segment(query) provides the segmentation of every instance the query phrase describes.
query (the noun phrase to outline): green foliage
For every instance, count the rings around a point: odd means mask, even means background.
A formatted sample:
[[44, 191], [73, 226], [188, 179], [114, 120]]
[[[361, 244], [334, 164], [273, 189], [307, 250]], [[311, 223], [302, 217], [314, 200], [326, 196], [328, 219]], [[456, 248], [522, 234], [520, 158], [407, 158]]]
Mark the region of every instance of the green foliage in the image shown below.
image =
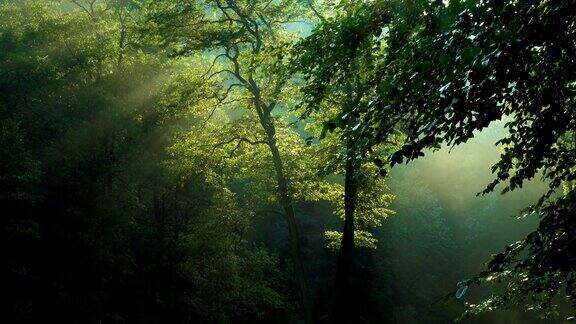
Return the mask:
[[170, 148], [178, 138], [176, 133], [190, 123], [190, 116], [173, 108], [175, 100], [203, 103], [202, 96], [211, 84], [196, 83], [178, 98], [166, 87], [176, 66], [159, 51], [152, 51], [150, 40], [141, 40], [135, 25], [143, 16], [136, 3], [125, 1], [79, 1], [75, 4], [64, 2], [21, 1], [0, 4], [0, 197], [4, 210], [1, 221], [2, 242], [5, 265], [2, 269], [3, 295], [8, 301], [6, 318], [21, 322], [56, 320], [67, 323], [80, 322], [134, 323], [151, 322], [256, 322], [284, 307], [284, 297], [276, 290], [283, 280], [276, 270], [276, 260], [263, 249], [247, 245], [243, 234], [250, 225], [249, 212], [242, 208], [233, 191], [213, 180], [217, 165], [198, 165], [197, 171], [185, 173], [175, 168]]
[[[0, 237], [3, 259], [0, 275], [7, 319], [14, 322], [183, 323], [291, 323], [303, 320], [302, 309], [319, 319], [328, 313], [333, 292], [334, 252], [341, 244], [340, 221], [345, 218], [344, 180], [350, 172], [357, 188], [354, 240], [360, 248], [354, 281], [362, 288], [350, 295], [359, 302], [368, 321], [445, 322], [465, 305], [429, 306], [464, 276], [478, 272], [477, 263], [498, 246], [514, 240], [501, 233], [527, 233], [515, 223], [498, 223], [493, 215], [511, 214], [517, 205], [490, 195], [470, 204], [457, 178], [479, 184], [485, 177], [452, 172], [433, 173], [412, 168], [400, 174], [390, 167], [440, 148], [465, 143], [499, 119], [508, 130], [498, 143], [503, 154], [493, 168], [496, 178], [483, 192], [487, 194], [499, 187], [512, 192], [541, 174], [549, 190], [536, 205], [526, 210], [525, 218], [540, 217], [540, 227], [495, 256], [480, 275], [458, 283], [458, 291], [484, 300], [468, 307], [467, 315], [524, 305], [547, 317], [561, 311], [554, 298], [563, 293], [575, 304], [574, 263], [575, 158], [574, 1], [518, 0], [408, 1], [62, 0], [0, 1]], [[487, 298], [469, 285], [494, 281], [501, 292]], [[488, 160], [477, 151], [464, 161], [473, 170]], [[445, 158], [438, 163], [450, 171], [459, 166]], [[307, 307], [303, 293], [309, 289], [312, 297]], [[437, 177], [435, 186], [424, 182], [426, 177]], [[389, 190], [388, 172], [394, 181]]]
[[[336, 62], [372, 62], [359, 78], [368, 80], [366, 104], [357, 106], [358, 127], [344, 134], [369, 150], [400, 131], [406, 136], [404, 144], [388, 160], [393, 165], [424, 156], [424, 149], [437, 149], [441, 144], [456, 145], [467, 141], [496, 120], [507, 118], [508, 134], [497, 143], [504, 146], [500, 159], [491, 169], [497, 177], [482, 193], [490, 193], [499, 183], [505, 183], [503, 193], [522, 187], [523, 183], [541, 173], [551, 188], [528, 213], [539, 213], [541, 221], [538, 230], [497, 256], [477, 281], [484, 280], [492, 275], [509, 276], [512, 283], [504, 296], [483, 309], [520, 304], [532, 296], [538, 307], [546, 309], [561, 285], [566, 285], [568, 297], [575, 295], [570, 283], [574, 267], [571, 262], [574, 245], [561, 237], [571, 237], [574, 232], [569, 220], [573, 211], [571, 191], [556, 200], [552, 195], [561, 186], [574, 180], [573, 132], [574, 128], [574, 43], [574, 1], [495, 1], [450, 1], [447, 5], [439, 1], [412, 1], [405, 3], [382, 1], [355, 3], [334, 18], [319, 25], [311, 36], [297, 47], [297, 69], [303, 71], [307, 84], [304, 94], [312, 108], [316, 109], [318, 100], [327, 96], [326, 85], [344, 87], [349, 81], [347, 77], [348, 66], [340, 67]], [[347, 127], [340, 121], [348, 112], [345, 106], [327, 125], [330, 129]], [[557, 285], [550, 285], [550, 277], [558, 278]]]

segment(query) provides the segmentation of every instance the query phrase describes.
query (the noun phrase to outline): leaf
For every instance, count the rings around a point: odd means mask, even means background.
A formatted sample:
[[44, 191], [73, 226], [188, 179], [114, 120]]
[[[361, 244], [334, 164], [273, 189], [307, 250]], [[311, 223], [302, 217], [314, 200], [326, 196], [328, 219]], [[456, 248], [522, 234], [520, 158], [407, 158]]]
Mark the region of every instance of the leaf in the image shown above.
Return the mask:
[[393, 165], [402, 163], [403, 159], [403, 157], [401, 153], [397, 152], [391, 156], [391, 164]]
[[451, 85], [451, 82], [448, 82], [448, 83], [442, 86], [439, 90], [440, 93], [442, 93], [446, 91]]
[[459, 287], [457, 291], [456, 292], [455, 296], [457, 299], [461, 299], [466, 293], [468, 289], [469, 286], [468, 285], [464, 285], [464, 286]]
[[387, 174], [387, 170], [383, 168], [379, 170], [379, 172], [380, 176], [385, 177]]

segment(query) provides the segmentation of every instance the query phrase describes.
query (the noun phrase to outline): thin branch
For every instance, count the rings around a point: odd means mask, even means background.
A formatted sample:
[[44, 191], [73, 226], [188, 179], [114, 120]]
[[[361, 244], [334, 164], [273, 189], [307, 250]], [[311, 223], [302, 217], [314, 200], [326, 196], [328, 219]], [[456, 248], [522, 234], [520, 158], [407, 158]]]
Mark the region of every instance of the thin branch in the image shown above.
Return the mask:
[[266, 144], [267, 146], [268, 142], [269, 141], [263, 140], [251, 140], [247, 138], [241, 138], [242, 143], [243, 142], [246, 142], [252, 145]]
[[239, 16], [243, 24], [251, 35], [254, 37], [256, 42], [253, 46], [253, 55], [259, 52], [261, 48], [262, 42], [259, 30], [259, 24], [242, 11], [234, 1], [235, 0], [225, 0], [231, 10]]
[[314, 14], [322, 23], [326, 23], [327, 20], [326, 19], [315, 7], [314, 5], [314, 1], [312, 0], [308, 0], [308, 5]]
[[251, 140], [245, 137], [235, 136], [230, 139], [216, 144], [215, 144], [212, 149], [212, 153], [214, 153], [216, 149], [223, 146], [231, 143], [237, 140], [239, 140], [234, 148], [230, 153], [229, 157], [232, 157], [235, 152], [239, 149], [242, 143], [247, 143], [254, 146], [257, 145], [263, 144], [267, 145], [268, 143], [267, 141], [263, 140]]
[[225, 16], [228, 20], [230, 25], [232, 25], [232, 22], [237, 20], [232, 18], [227, 11], [228, 9], [232, 9], [228, 6], [224, 6], [219, 2], [221, 1], [217, 0], [215, 1], [217, 6], [220, 10]]
[[208, 79], [210, 79], [216, 75], [223, 73], [227, 73], [231, 74], [235, 76], [235, 72], [228, 69], [223, 69], [218, 71], [217, 71], [213, 73], [208, 76]]
[[200, 129], [203, 130], [206, 126], [209, 121], [213, 116], [217, 108], [227, 104], [233, 103], [242, 100], [246, 98], [241, 98], [233, 99], [228, 101], [224, 101], [227, 97], [229, 93], [233, 86], [244, 86], [240, 84], [232, 84], [227, 90], [225, 94], [222, 98], [218, 97], [217, 95], [212, 97], [213, 98], [214, 98], [218, 101], [213, 107], [209, 115], [204, 121]]
[[95, 19], [95, 15], [94, 17], [93, 12], [94, 11], [88, 10], [88, 8], [83, 5], [77, 0], [70, 0], [71, 2], [80, 8], [85, 12], [93, 19]]

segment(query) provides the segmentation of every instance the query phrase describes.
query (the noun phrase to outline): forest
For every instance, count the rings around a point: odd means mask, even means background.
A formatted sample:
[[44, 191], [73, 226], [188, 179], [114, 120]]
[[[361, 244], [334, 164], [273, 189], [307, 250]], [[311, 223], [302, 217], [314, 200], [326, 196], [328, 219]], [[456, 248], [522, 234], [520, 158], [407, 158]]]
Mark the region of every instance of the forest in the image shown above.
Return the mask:
[[2, 299], [1, 323], [187, 324], [194, 323], [356, 324], [369, 323], [489, 323], [500, 324], [565, 323], [576, 320], [576, 0], [0, 0], [0, 292]]

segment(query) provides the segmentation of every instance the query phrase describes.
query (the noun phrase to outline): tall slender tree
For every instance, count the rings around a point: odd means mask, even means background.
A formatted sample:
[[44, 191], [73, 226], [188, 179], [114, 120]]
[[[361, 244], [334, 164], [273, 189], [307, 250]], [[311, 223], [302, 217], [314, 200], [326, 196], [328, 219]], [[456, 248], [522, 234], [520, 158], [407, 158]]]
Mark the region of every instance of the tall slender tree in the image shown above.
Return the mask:
[[[314, 33], [294, 47], [293, 65], [296, 72], [301, 73], [306, 82], [304, 89], [304, 117], [321, 114], [325, 123], [323, 135], [338, 129], [344, 145], [344, 153], [339, 156], [339, 162], [343, 164], [345, 177], [344, 212], [345, 219], [337, 263], [335, 285], [335, 299], [331, 316], [332, 321], [338, 323], [355, 323], [360, 319], [357, 291], [358, 280], [356, 272], [355, 221], [359, 215], [355, 215], [358, 197], [366, 183], [367, 172], [362, 166], [371, 164], [376, 166], [376, 173], [386, 174], [383, 158], [386, 154], [385, 145], [374, 149], [366, 150], [361, 138], [355, 135], [367, 127], [362, 122], [363, 114], [373, 92], [370, 85], [375, 58], [365, 54], [373, 47], [379, 46], [379, 39], [375, 38], [372, 43], [362, 44], [357, 36], [366, 33], [373, 33], [375, 19], [387, 20], [387, 15], [377, 17], [370, 12], [356, 11], [362, 6], [362, 2], [351, 2], [334, 6], [331, 11], [332, 15], [327, 18], [317, 11], [316, 15], [320, 16], [320, 23], [316, 26]], [[393, 145], [401, 138], [392, 134], [383, 141], [387, 146]], [[315, 7], [310, 1], [309, 6]]]
[[[310, 295], [301, 254], [299, 231], [295, 213], [291, 182], [287, 175], [283, 158], [279, 149], [277, 127], [273, 111], [285, 108], [289, 86], [289, 76], [282, 72], [282, 59], [286, 45], [297, 38], [299, 33], [293, 30], [303, 15], [303, 7], [296, 1], [255, 1], [216, 0], [207, 2], [181, 1], [159, 2], [152, 5], [151, 22], [165, 32], [161, 33], [176, 55], [188, 55], [193, 53], [192, 48], [202, 48], [212, 51], [213, 62], [207, 70], [205, 75], [208, 80], [216, 77], [223, 78], [225, 83], [222, 99], [238, 92], [249, 94], [251, 110], [255, 112], [260, 129], [254, 132], [261, 138], [254, 142], [264, 143], [268, 148], [274, 166], [278, 201], [282, 207], [288, 226], [292, 259], [302, 307], [307, 322], [312, 323], [312, 313]], [[188, 22], [175, 27], [177, 22]], [[205, 29], [201, 35], [199, 29]]]

